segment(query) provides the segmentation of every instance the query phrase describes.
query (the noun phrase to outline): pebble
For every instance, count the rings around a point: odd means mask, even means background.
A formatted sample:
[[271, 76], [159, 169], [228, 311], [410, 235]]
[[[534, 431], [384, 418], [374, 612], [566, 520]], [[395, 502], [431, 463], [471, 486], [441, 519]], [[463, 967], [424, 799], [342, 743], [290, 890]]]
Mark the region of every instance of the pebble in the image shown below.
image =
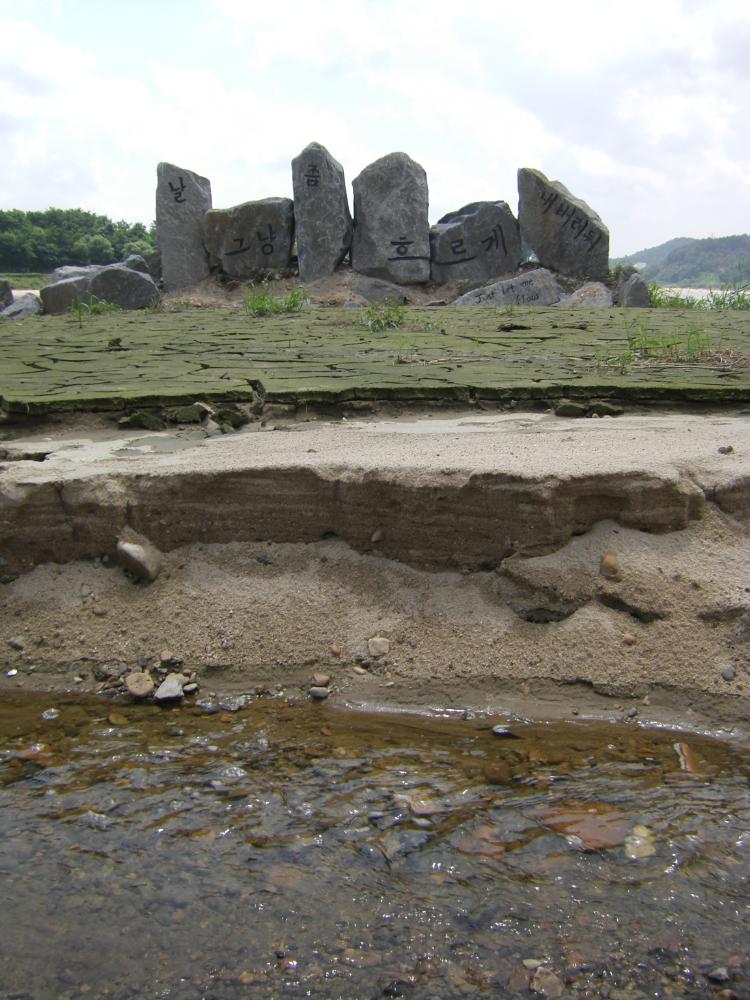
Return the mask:
[[194, 681], [191, 681], [183, 686], [183, 694], [187, 695], [191, 695], [196, 693], [199, 689], [198, 683]]
[[8, 645], [13, 649], [17, 651], [23, 651], [25, 648], [25, 643], [21, 637], [13, 637], [8, 640]]
[[128, 674], [125, 678], [125, 684], [128, 694], [135, 698], [145, 698], [152, 694], [154, 690], [154, 683], [150, 675], [145, 672], [139, 671]]
[[619, 560], [616, 554], [611, 551], [607, 551], [602, 557], [600, 565], [600, 572], [605, 578], [617, 581], [621, 579], [621, 574]]
[[499, 737], [518, 739], [519, 737], [509, 729], [507, 725], [500, 724], [492, 727], [492, 733]]
[[309, 690], [310, 697], [315, 700], [323, 700], [329, 697], [330, 692], [328, 687], [312, 685]]
[[58, 718], [60, 714], [59, 710], [55, 708], [51, 708], [44, 710], [41, 714], [41, 718], [46, 721], [50, 721], [54, 720]]
[[317, 672], [313, 674], [312, 682], [314, 686], [321, 687], [328, 687], [331, 681], [331, 677], [324, 673], [317, 673]]
[[358, 665], [354, 665], [352, 669], [356, 673], [362, 675], [369, 673], [364, 667]]
[[505, 762], [500, 761], [496, 762], [485, 762], [482, 767], [482, 774], [484, 778], [489, 784], [498, 785], [508, 785], [512, 783], [512, 774], [510, 766]]
[[158, 576], [162, 567], [162, 556], [159, 550], [144, 537], [129, 529], [125, 529], [117, 543], [115, 556], [118, 563], [125, 569], [137, 577], [149, 581], [154, 581]]
[[624, 645], [631, 646], [636, 644], [637, 640], [635, 635], [631, 633], [627, 632], [623, 634], [622, 641]]
[[12, 668], [6, 672], [7, 677], [12, 677], [17, 675], [18, 674], [18, 670], [16, 668]]
[[717, 451], [721, 454], [733, 454], [734, 450], [733, 446], [729, 445], [725, 446], [720, 446]]
[[707, 974], [707, 978], [714, 982], [725, 982], [729, 981], [730, 977], [727, 967], [717, 967]]
[[342, 653], [341, 649], [338, 645], [332, 644], [329, 648], [330, 654], [335, 657], [340, 657]]
[[726, 681], [731, 681], [735, 679], [736, 675], [736, 671], [734, 667], [729, 664], [722, 669], [721, 674], [722, 679]]
[[129, 721], [127, 717], [120, 713], [113, 712], [108, 715], [108, 720], [111, 725], [116, 726], [124, 726], [128, 725]]
[[390, 640], [381, 636], [376, 636], [368, 640], [368, 647], [369, 655], [375, 657], [379, 657], [387, 655], [390, 650]]
[[376, 544], [383, 539], [383, 531], [380, 529], [376, 529], [371, 536], [370, 540], [372, 544]]
[[169, 701], [183, 698], [183, 689], [187, 679], [182, 674], [174, 673], [170, 673], [164, 680], [154, 694], [154, 698], [158, 701]]
[[636, 707], [632, 707], [628, 709], [627, 713], [627, 717], [630, 718], [634, 718], [638, 715], [638, 711]]

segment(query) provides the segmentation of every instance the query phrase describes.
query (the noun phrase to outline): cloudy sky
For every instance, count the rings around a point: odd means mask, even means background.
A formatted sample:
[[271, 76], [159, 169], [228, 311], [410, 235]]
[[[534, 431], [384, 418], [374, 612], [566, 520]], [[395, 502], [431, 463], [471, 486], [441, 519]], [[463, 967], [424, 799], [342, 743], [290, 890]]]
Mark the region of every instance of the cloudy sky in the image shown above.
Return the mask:
[[344, 165], [348, 182], [368, 163], [391, 151], [404, 150], [425, 167], [430, 185], [431, 221], [473, 200], [502, 199], [517, 208], [516, 169], [535, 166], [596, 208], [610, 229], [612, 255], [626, 254], [677, 236], [706, 237], [750, 232], [750, 4], [745, 0], [552, 0], [465, 0], [461, 3], [438, 0], [188, 0], [0, 0], [0, 208], [80, 207], [130, 221], [152, 221], [156, 163], [163, 159], [210, 177], [215, 208], [272, 195], [291, 196], [290, 160], [310, 141], [322, 142]]

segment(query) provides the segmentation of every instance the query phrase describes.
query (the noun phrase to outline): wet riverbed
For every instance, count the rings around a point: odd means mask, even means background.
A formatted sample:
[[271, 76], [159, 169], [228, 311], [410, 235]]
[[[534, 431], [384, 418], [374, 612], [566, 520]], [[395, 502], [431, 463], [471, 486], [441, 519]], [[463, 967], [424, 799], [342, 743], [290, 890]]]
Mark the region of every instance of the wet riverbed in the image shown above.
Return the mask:
[[338, 712], [323, 706], [260, 700], [235, 713], [11, 695], [0, 706], [0, 998], [466, 997], [565, 996], [587, 997], [750, 996], [750, 795], [750, 749], [697, 736], [601, 724], [511, 725], [505, 736], [492, 731], [498, 720], [438, 720]]

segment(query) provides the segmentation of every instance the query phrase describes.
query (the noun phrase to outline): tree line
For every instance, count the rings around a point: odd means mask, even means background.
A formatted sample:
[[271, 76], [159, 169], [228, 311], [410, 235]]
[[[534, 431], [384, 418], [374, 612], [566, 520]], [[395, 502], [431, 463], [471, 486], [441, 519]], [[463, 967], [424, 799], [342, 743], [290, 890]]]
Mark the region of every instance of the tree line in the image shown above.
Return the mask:
[[750, 284], [750, 234], [700, 239], [678, 238], [661, 245], [618, 259], [614, 263], [645, 264], [642, 273], [645, 280], [658, 282], [663, 285], [708, 287], [725, 286], [745, 286]]
[[140, 223], [131, 224], [124, 220], [115, 222], [107, 217], [82, 210], [49, 208], [43, 211], [24, 211], [13, 209], [0, 212], [0, 269], [9, 272], [46, 272], [57, 266], [67, 265], [104, 264], [122, 260], [130, 253], [149, 254], [156, 248], [155, 223], [148, 227]]

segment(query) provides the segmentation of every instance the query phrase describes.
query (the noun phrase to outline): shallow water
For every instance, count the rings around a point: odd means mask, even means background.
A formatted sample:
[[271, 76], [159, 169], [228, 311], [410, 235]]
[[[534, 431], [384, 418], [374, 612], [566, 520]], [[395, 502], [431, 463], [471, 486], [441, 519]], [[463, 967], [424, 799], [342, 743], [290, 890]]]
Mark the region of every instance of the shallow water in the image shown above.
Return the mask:
[[[493, 720], [455, 721], [338, 712], [323, 706], [261, 700], [234, 714], [13, 695], [0, 704], [0, 943], [0, 998], [97, 997], [508, 997], [523, 995], [609, 997], [749, 996], [750, 884], [750, 750], [745, 746], [636, 727], [598, 724], [512, 725], [507, 736], [493, 734]], [[56, 719], [41, 719], [48, 708], [60, 710]]]

